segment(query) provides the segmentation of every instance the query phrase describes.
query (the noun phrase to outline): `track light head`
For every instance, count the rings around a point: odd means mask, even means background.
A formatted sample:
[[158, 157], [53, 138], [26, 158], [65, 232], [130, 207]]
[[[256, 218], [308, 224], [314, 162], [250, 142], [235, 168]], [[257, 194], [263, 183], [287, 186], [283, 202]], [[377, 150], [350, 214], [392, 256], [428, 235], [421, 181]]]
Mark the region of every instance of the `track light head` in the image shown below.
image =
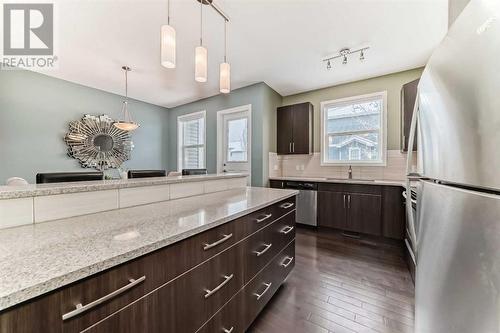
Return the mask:
[[327, 70], [330, 70], [332, 68], [330, 60], [327, 61], [327, 67], [326, 65]]
[[360, 58], [359, 58], [362, 63], [365, 59], [364, 52], [364, 51], [365, 50], [361, 50], [360, 54]]
[[343, 63], [345, 66], [348, 62], [348, 60], [347, 55], [344, 55], [343, 60], [342, 64]]

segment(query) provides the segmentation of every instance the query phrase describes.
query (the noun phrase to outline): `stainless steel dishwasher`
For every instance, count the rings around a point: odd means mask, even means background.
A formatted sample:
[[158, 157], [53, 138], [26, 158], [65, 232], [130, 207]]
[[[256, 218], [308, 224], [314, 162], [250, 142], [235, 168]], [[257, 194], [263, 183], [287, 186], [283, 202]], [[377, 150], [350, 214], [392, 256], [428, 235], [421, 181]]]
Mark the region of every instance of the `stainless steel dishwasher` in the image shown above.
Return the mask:
[[292, 189], [299, 190], [299, 193], [297, 197], [296, 222], [301, 224], [313, 226], [317, 226], [317, 183], [296, 181], [285, 181], [284, 186], [285, 189]]

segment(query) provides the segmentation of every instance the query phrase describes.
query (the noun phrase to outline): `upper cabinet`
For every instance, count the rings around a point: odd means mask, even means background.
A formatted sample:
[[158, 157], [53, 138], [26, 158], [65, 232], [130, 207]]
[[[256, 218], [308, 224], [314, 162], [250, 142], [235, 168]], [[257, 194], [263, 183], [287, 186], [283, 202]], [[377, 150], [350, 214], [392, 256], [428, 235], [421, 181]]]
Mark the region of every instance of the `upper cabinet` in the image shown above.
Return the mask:
[[313, 151], [313, 105], [308, 102], [304, 103], [280, 107], [277, 110], [277, 153], [281, 155], [286, 154], [311, 154]]
[[[403, 85], [401, 92], [401, 109], [402, 129], [401, 148], [404, 152], [408, 151], [408, 145], [410, 134], [410, 130], [413, 113], [416, 100], [418, 83], [419, 83], [419, 79], [418, 79]], [[413, 148], [413, 152], [417, 150], [417, 141], [415, 137]]]

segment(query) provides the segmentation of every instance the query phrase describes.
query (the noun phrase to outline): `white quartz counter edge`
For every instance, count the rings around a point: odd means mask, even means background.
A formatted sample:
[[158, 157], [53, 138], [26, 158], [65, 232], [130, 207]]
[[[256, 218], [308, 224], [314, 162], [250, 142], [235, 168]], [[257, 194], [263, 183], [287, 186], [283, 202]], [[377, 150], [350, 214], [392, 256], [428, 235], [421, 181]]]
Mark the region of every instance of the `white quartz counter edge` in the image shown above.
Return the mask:
[[345, 179], [332, 179], [317, 177], [270, 177], [271, 180], [297, 181], [301, 181], [323, 183], [341, 183], [354, 184], [373, 185], [400, 186], [405, 187], [405, 181], [401, 180], [369, 180], [357, 179], [353, 180]]
[[[238, 189], [146, 205], [49, 222], [31, 226], [0, 230], [0, 311], [110, 268], [205, 231], [295, 195], [298, 191], [248, 187], [244, 189]], [[147, 236], [123, 245], [123, 251], [110, 248], [109, 243], [113, 233], [126, 238], [128, 234], [133, 234], [134, 227]], [[30, 248], [29, 240], [35, 243], [37, 238], [49, 237], [41, 240], [23, 258], [23, 252]], [[94, 229], [99, 225], [106, 227], [107, 222], [114, 225], [101, 232]], [[152, 215], [140, 221], [134, 221], [141, 216], [150, 211]], [[116, 226], [118, 220], [126, 217], [130, 215], [130, 220], [118, 221], [123, 227]], [[91, 242], [95, 236], [101, 239], [103, 244], [98, 244], [99, 240]], [[85, 262], [82, 266], [71, 264], [73, 262]], [[92, 253], [93, 248], [103, 252], [98, 254]], [[67, 238], [61, 243], [61, 234]], [[196, 207], [192, 209], [183, 209], [188, 206]], [[81, 260], [77, 257], [91, 257]], [[23, 242], [19, 242], [24, 238], [30, 238]], [[87, 228], [89, 235], [84, 235]], [[50, 238], [55, 243], [50, 245]], [[122, 233], [125, 229], [130, 231]], [[220, 213], [225, 211], [232, 213]]]
[[117, 189], [148, 186], [205, 181], [246, 177], [248, 174], [238, 173], [228, 173], [224, 174], [195, 175], [189, 176], [167, 177], [135, 178], [137, 179], [116, 180], [105, 180], [95, 181], [75, 182], [44, 184], [33, 184], [18, 186], [0, 186], [0, 199], [11, 199], [32, 197], [74, 193]]

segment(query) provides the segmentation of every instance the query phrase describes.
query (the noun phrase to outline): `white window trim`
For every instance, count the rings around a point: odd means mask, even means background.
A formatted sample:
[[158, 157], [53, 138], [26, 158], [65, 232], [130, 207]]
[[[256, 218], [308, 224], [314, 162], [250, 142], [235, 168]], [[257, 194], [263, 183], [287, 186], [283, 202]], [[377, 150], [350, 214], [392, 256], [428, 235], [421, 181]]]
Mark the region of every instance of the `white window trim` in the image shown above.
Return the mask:
[[207, 155], [206, 142], [206, 110], [200, 111], [191, 113], [183, 115], [177, 117], [177, 132], [178, 136], [177, 143], [177, 171], [182, 173], [183, 151], [183, 138], [182, 123], [186, 121], [198, 119], [203, 118], [204, 120], [204, 145], [196, 145], [200, 147], [204, 147], [204, 159], [202, 168], [206, 168], [207, 158], [206, 160]]
[[[321, 111], [320, 118], [320, 153], [321, 157], [320, 166], [344, 166], [348, 165], [359, 166], [386, 166], [387, 160], [387, 91], [383, 91], [374, 93], [343, 98], [334, 100], [322, 101], [320, 104]], [[364, 99], [368, 99], [380, 96], [383, 100], [383, 108], [381, 116], [380, 132], [379, 145], [380, 143], [381, 158], [376, 161], [327, 161], [325, 158], [326, 150], [329, 146], [328, 136], [325, 133], [325, 108], [332, 104], [351, 103], [349, 102], [358, 101]]]

